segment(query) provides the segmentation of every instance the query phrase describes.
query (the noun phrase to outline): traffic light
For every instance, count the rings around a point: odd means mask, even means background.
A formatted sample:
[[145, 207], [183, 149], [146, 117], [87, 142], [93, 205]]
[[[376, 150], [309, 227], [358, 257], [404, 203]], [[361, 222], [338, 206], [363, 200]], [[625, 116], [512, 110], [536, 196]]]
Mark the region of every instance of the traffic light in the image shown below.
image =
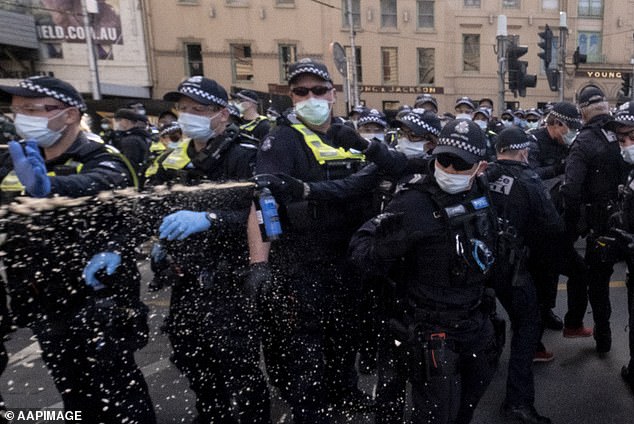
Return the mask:
[[622, 73], [621, 75], [622, 81], [622, 85], [620, 90], [619, 91], [619, 98], [629, 99], [631, 96], [631, 74], [629, 73]]
[[552, 58], [552, 51], [553, 33], [547, 24], [544, 31], [537, 33], [542, 41], [538, 42], [538, 46], [543, 50], [537, 55], [543, 60], [545, 69], [548, 69]]
[[537, 82], [537, 76], [527, 74], [527, 70], [528, 62], [519, 60], [519, 58], [527, 53], [528, 47], [524, 46], [520, 46], [513, 42], [509, 48], [507, 54], [509, 90], [519, 94], [522, 98], [526, 96], [526, 87], [535, 87]]
[[578, 46], [573, 54], [573, 62], [575, 65], [576, 70], [578, 68], [580, 63], [586, 63], [587, 61], [587, 56], [586, 54], [582, 54], [579, 52], [579, 48]]
[[546, 74], [550, 90], [555, 92], [560, 90], [559, 89], [559, 70], [555, 69], [546, 69]]

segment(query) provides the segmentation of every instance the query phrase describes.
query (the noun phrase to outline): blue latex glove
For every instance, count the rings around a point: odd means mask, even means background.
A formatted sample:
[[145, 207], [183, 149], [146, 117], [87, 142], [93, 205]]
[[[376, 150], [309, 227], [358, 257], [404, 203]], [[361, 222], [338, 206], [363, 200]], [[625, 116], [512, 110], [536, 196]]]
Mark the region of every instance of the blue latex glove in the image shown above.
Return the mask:
[[107, 275], [112, 275], [121, 263], [121, 258], [120, 254], [112, 252], [102, 252], [94, 255], [90, 260], [84, 269], [83, 274], [86, 284], [92, 287], [94, 289], [98, 291], [106, 287], [96, 279], [96, 273], [105, 268]]
[[8, 143], [9, 150], [17, 177], [24, 186], [27, 192], [34, 197], [46, 197], [50, 193], [51, 187], [50, 179], [47, 173], [46, 165], [44, 160], [40, 153], [39, 147], [35, 141], [27, 141], [24, 149], [20, 142], [12, 141]]
[[183, 210], [170, 214], [164, 218], [159, 228], [159, 238], [170, 240], [183, 240], [192, 234], [208, 230], [212, 225], [205, 212], [198, 212]]

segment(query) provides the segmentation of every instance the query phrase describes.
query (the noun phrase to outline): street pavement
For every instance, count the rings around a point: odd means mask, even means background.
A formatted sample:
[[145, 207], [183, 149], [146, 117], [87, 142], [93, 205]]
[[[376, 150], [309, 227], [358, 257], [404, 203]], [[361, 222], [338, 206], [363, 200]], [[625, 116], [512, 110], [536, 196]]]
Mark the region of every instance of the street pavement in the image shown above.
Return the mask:
[[[621, 367], [628, 362], [626, 291], [624, 284], [625, 272], [623, 264], [617, 264], [611, 285], [611, 296], [613, 308], [612, 328], [614, 341], [611, 352], [601, 357], [594, 351], [594, 339], [564, 339], [561, 333], [547, 330], [543, 340], [547, 348], [555, 353], [554, 362], [535, 364], [536, 394], [536, 406], [539, 412], [550, 417], [555, 424], [621, 424], [634, 423], [634, 398], [619, 376]], [[143, 298], [150, 308], [150, 320], [151, 335], [149, 344], [137, 354], [137, 359], [147, 380], [155, 407], [159, 424], [187, 424], [195, 417], [194, 398], [188, 388], [187, 381], [169, 361], [170, 351], [168, 340], [159, 328], [167, 312], [169, 301], [169, 288], [155, 293], [147, 293], [145, 289], [151, 276], [147, 262], [140, 262], [143, 277]], [[61, 408], [60, 398], [39, 356], [39, 349], [29, 330], [20, 329], [11, 335], [5, 346], [10, 353], [9, 366], [0, 379], [0, 390], [9, 409], [22, 408]], [[509, 347], [508, 342], [498, 372], [476, 411], [473, 424], [488, 424], [507, 423], [499, 415], [499, 408], [504, 396]], [[272, 415], [275, 423], [292, 423], [288, 410], [283, 402], [275, 397]], [[371, 414], [338, 416], [335, 423], [373, 423]], [[563, 318], [566, 308], [565, 285], [561, 283], [555, 312]], [[368, 393], [373, 393], [375, 381], [374, 376], [363, 376], [359, 386]], [[586, 325], [592, 326], [591, 310], [587, 312]]]

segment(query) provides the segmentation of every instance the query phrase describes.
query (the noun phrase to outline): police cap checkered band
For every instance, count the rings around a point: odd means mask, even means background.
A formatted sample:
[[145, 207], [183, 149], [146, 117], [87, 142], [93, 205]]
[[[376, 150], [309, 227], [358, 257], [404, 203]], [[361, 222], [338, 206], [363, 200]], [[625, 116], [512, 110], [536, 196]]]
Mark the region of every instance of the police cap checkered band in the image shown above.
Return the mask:
[[470, 107], [472, 110], [476, 108], [475, 107], [473, 101], [468, 97], [461, 97], [456, 100], [455, 107], [457, 107], [460, 105], [464, 104]]
[[19, 82], [17, 86], [0, 86], [0, 97], [4, 100], [10, 100], [10, 96], [17, 96], [33, 98], [51, 97], [72, 107], [76, 107], [83, 112], [87, 110], [86, 105], [82, 97], [79, 93], [73, 86], [66, 82], [53, 77], [45, 76], [34, 76]]
[[614, 120], [610, 121], [605, 124], [605, 128], [612, 131], [619, 127], [626, 126], [630, 127], [634, 126], [634, 102], [626, 102], [618, 109], [614, 115]]
[[200, 104], [207, 105], [215, 105], [223, 107], [227, 107], [228, 103], [228, 98], [226, 90], [219, 84], [215, 81], [201, 76], [195, 76], [187, 79], [179, 85], [177, 91], [168, 92], [163, 97], [164, 100], [177, 102], [183, 96], [188, 97]]
[[486, 141], [484, 133], [477, 124], [472, 121], [464, 119], [457, 119], [449, 122], [443, 127], [437, 142], [437, 146], [434, 150], [435, 155], [443, 153], [454, 155], [469, 163], [475, 163], [485, 159], [486, 155]]
[[377, 124], [385, 128], [387, 127], [387, 122], [384, 116], [374, 109], [373, 111], [362, 114], [357, 123], [358, 127], [366, 124], [373, 123]]
[[582, 125], [581, 116], [576, 106], [571, 103], [565, 102], [559, 102], [554, 105], [549, 113], [549, 115], [561, 121], [565, 124], [572, 129], [579, 129]]
[[302, 74], [311, 74], [315, 75], [328, 82], [332, 82], [332, 79], [325, 64], [317, 62], [315, 62], [311, 59], [303, 59], [299, 61], [294, 63], [289, 66], [288, 77], [289, 84], [292, 83], [293, 79]]
[[248, 90], [242, 90], [237, 93], [232, 95], [231, 96], [232, 99], [240, 99], [244, 101], [248, 101], [257, 104], [259, 100], [258, 95], [254, 91]]
[[593, 86], [589, 86], [582, 90], [578, 98], [578, 104], [579, 108], [584, 108], [592, 104], [599, 102], [606, 101], [604, 93], [597, 87]]
[[529, 147], [529, 139], [527, 135], [523, 130], [518, 127], [510, 127], [501, 131], [497, 138], [496, 145], [496, 149], [501, 152], [509, 150], [520, 150], [525, 149]]
[[438, 107], [438, 104], [436, 99], [432, 96], [428, 94], [422, 94], [417, 97], [415, 101], [415, 105], [416, 107], [421, 106], [426, 103], [430, 103], [434, 106], [437, 111]]
[[180, 126], [177, 122], [173, 122], [168, 124], [167, 124], [160, 128], [159, 135], [161, 137], [168, 135], [181, 130]]
[[440, 121], [433, 113], [420, 114], [416, 112], [411, 112], [397, 119], [401, 124], [405, 125], [418, 135], [424, 135], [424, 133], [430, 133], [436, 136], [439, 136], [441, 130]]

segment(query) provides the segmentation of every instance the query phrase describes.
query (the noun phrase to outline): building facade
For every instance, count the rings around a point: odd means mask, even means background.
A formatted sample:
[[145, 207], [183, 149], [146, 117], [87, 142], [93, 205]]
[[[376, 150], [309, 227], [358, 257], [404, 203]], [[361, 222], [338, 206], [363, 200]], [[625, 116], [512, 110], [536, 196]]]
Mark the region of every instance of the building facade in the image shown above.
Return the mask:
[[[337, 114], [345, 114], [354, 97], [349, 89], [356, 75], [359, 101], [370, 107], [388, 110], [412, 104], [418, 94], [429, 93], [437, 97], [441, 111], [453, 111], [454, 101], [462, 95], [477, 99], [488, 97], [496, 101], [496, 111], [502, 110], [499, 104], [498, 16], [507, 16], [507, 32], [529, 51], [519, 59], [527, 62], [527, 74], [537, 75], [537, 87], [526, 89], [526, 97], [516, 97], [508, 88], [508, 73], [505, 79], [504, 100], [524, 109], [562, 98], [573, 102], [578, 92], [587, 85], [601, 86], [613, 104], [630, 96], [634, 53], [634, 0], [221, 0], [84, 0], [87, 4], [96, 3], [99, 10], [91, 15], [93, 42], [96, 51], [99, 86], [103, 95], [160, 99], [164, 93], [175, 88], [184, 77], [201, 74], [215, 79], [232, 91], [247, 88], [261, 93], [264, 108], [271, 101], [279, 110], [289, 105], [286, 71], [289, 63], [308, 56], [328, 64], [338, 90]], [[82, 0], [13, 0], [0, 3], [0, 83], [9, 83], [32, 73], [51, 74], [71, 82], [90, 98], [93, 77], [88, 66], [86, 38], [81, 13]], [[550, 90], [542, 60], [538, 58], [540, 37], [547, 24], [554, 33], [552, 69], [561, 70], [563, 92]], [[561, 67], [560, 12], [566, 12], [566, 30], [565, 67]], [[333, 56], [333, 42], [342, 46], [349, 66]], [[587, 57], [586, 63], [573, 63], [576, 48]], [[354, 41], [356, 62], [353, 67], [351, 46]], [[352, 19], [354, 31], [350, 31], [348, 19]]]

